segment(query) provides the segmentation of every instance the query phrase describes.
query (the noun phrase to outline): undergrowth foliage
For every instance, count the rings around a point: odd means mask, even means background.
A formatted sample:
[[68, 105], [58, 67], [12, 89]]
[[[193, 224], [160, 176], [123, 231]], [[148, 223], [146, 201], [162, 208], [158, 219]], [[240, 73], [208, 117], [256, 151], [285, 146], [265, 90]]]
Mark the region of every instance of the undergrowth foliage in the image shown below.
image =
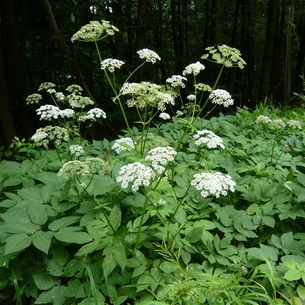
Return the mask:
[[[80, 135], [92, 124], [106, 119], [106, 113], [95, 105], [91, 99], [82, 95], [79, 85], [70, 85], [64, 92], [58, 91], [56, 85], [48, 82], [42, 84], [35, 93], [26, 98], [29, 106], [37, 105], [37, 115], [51, 125], [36, 130], [29, 143], [16, 141], [15, 146], [21, 148], [23, 154], [17, 161], [1, 161], [0, 166], [1, 207], [0, 222], [0, 285], [4, 299], [13, 293], [16, 304], [21, 304], [28, 298], [38, 304], [159, 304], [300, 304], [305, 298], [305, 236], [303, 230], [305, 192], [304, 155], [305, 138], [303, 132], [304, 125], [299, 114], [291, 111], [284, 114], [265, 107], [252, 112], [245, 108], [238, 110], [236, 115], [214, 117], [208, 120], [204, 119], [206, 107], [229, 107], [234, 102], [227, 90], [216, 88], [223, 69], [235, 67], [243, 68], [245, 64], [238, 50], [224, 45], [208, 48], [202, 59], [211, 61], [219, 65], [219, 75], [214, 83], [204, 84], [197, 81], [199, 73], [204, 73], [205, 65], [199, 61], [187, 66], [182, 74], [169, 77], [164, 86], [147, 82], [131, 83], [133, 74], [144, 64], [153, 64], [161, 60], [158, 54], [148, 49], [137, 51], [142, 62], [119, 87], [114, 73], [125, 64], [119, 59], [103, 59], [97, 42], [119, 31], [107, 21], [94, 21], [84, 27], [72, 37], [72, 41], [94, 42], [104, 72], [114, 95], [113, 101], [120, 107], [127, 128], [119, 139], [88, 142]], [[128, 119], [130, 109], [138, 115], [137, 123], [131, 124]], [[186, 101], [181, 98], [181, 90], [186, 90]], [[45, 104], [48, 97], [53, 104]]]

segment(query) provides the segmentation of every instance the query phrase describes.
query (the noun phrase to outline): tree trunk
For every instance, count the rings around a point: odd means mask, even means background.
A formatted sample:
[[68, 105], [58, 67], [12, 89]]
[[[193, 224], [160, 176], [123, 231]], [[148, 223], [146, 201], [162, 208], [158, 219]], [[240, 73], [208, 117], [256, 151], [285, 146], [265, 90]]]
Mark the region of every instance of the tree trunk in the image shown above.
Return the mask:
[[41, 0], [41, 2], [47, 15], [51, 28], [55, 37], [56, 37], [63, 52], [69, 61], [77, 79], [79, 83], [79, 84], [83, 89], [85, 94], [91, 98], [96, 104], [96, 102], [87, 84], [86, 79], [75, 57], [71, 51], [70, 50], [62, 34], [61, 33], [56, 21], [52, 8], [49, 2], [49, 0]]
[[268, 0], [268, 16], [266, 28], [266, 32], [264, 48], [262, 60], [260, 81], [258, 94], [258, 98], [263, 98], [269, 95], [270, 91], [270, 80], [272, 69], [272, 61], [274, 53], [279, 51], [275, 50], [275, 46], [277, 34], [278, 25], [279, 21], [279, 7], [280, 3], [279, 0]]
[[0, 93], [1, 91], [0, 106], [1, 109], [0, 114], [0, 119], [2, 132], [4, 140], [4, 144], [7, 146], [10, 144], [16, 133], [15, 132], [15, 127], [10, 105], [10, 99], [8, 93], [8, 86], [6, 80], [6, 76], [7, 76], [5, 72], [3, 59], [3, 55], [1, 47], [0, 48]]

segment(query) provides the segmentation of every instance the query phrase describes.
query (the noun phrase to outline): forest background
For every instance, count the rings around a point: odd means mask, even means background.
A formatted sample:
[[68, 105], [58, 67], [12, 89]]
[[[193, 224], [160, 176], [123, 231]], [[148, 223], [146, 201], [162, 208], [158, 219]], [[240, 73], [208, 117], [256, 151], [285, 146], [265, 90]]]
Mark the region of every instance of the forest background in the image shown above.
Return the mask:
[[[81, 43], [72, 44], [71, 37], [80, 27], [92, 20], [107, 20], [120, 29], [119, 33], [103, 42], [101, 47], [104, 56], [123, 60], [127, 63], [116, 81], [121, 82], [138, 63], [136, 51], [146, 47], [155, 51], [163, 58], [154, 70], [144, 68], [136, 73], [131, 81], [150, 81], [161, 83], [174, 74], [180, 74], [186, 65], [199, 60], [206, 47], [225, 43], [240, 50], [248, 66], [236, 75], [234, 70], [228, 69], [219, 84], [233, 95], [236, 107], [245, 106], [253, 108], [266, 98], [278, 105], [286, 106], [295, 102], [293, 92], [301, 93], [303, 89], [303, 74], [305, 51], [305, 0], [86, 0], [0, 0], [0, 12], [0, 145], [9, 145], [15, 136], [22, 138], [31, 136], [41, 124], [37, 121], [35, 110], [25, 104], [27, 95], [36, 92], [40, 83], [50, 81], [63, 88], [75, 82], [84, 88], [84, 94], [92, 98], [109, 115], [103, 127], [95, 132], [95, 138], [107, 137], [112, 139], [124, 127], [120, 118], [108, 87], [102, 76], [104, 72], [96, 68], [99, 64], [99, 60], [95, 52], [94, 45]], [[208, 83], [219, 72], [208, 68], [201, 81]]]

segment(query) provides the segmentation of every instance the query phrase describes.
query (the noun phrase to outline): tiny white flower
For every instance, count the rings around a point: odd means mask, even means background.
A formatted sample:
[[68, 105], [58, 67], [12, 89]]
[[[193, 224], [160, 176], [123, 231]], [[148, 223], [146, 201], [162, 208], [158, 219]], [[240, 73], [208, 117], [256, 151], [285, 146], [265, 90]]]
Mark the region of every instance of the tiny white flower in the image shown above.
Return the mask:
[[178, 110], [176, 112], [176, 116], [179, 117], [184, 115], [184, 113], [182, 111]]
[[187, 81], [187, 78], [179, 75], [174, 75], [172, 76], [165, 81], [171, 85], [171, 87], [176, 88], [178, 87], [185, 88], [185, 86], [184, 82]]
[[213, 91], [212, 92], [209, 97], [212, 101], [212, 103], [220, 105], [222, 105], [225, 107], [227, 107], [234, 104], [234, 102], [230, 94], [225, 90], [221, 89], [217, 89]]
[[65, 99], [65, 95], [61, 92], [56, 92], [55, 95], [56, 98], [61, 101]]
[[205, 69], [205, 66], [201, 63], [198, 61], [195, 63], [193, 63], [189, 65], [184, 69], [182, 74], [184, 75], [193, 74], [195, 76], [199, 74], [200, 72], [201, 71]]
[[149, 186], [151, 182], [155, 177], [153, 170], [149, 167], [139, 162], [135, 162], [121, 167], [119, 171], [119, 175], [116, 180], [119, 183], [121, 183], [121, 187], [125, 189], [131, 187], [132, 191], [136, 192], [137, 191], [138, 191], [141, 186]]
[[40, 120], [45, 120], [50, 121], [53, 119], [58, 119], [58, 118], [60, 115], [60, 111], [61, 111], [57, 106], [51, 105], [44, 105], [40, 107], [36, 110], [37, 115], [41, 116], [40, 117]]
[[226, 175], [219, 172], [214, 172], [216, 173], [203, 173], [195, 174], [192, 181], [191, 180], [191, 185], [195, 187], [199, 192], [200, 190], [200, 194], [205, 198], [211, 195], [212, 196], [216, 196], [214, 197], [219, 198], [221, 195], [226, 196], [229, 190], [233, 192], [235, 191], [235, 188], [236, 184], [229, 175]]
[[272, 121], [269, 117], [264, 115], [261, 115], [256, 118], [255, 123], [263, 123], [267, 124], [271, 122]]
[[196, 100], [196, 96], [193, 94], [191, 94], [187, 96], [187, 99], [191, 101], [192, 101]]
[[50, 82], [45, 82], [41, 83], [38, 89], [38, 91], [48, 90], [48, 89], [56, 87], [56, 85], [54, 83]]
[[280, 128], [284, 128], [286, 125], [284, 121], [280, 119], [276, 119], [271, 122], [271, 123], [274, 127], [279, 129]]
[[34, 104], [38, 104], [39, 102], [42, 98], [43, 97], [39, 94], [35, 93], [30, 95], [26, 98], [26, 103], [27, 105]]
[[50, 94], [55, 94], [56, 92], [56, 90], [52, 88], [50, 89], [45, 90]]
[[80, 155], [84, 154], [84, 150], [82, 146], [78, 145], [71, 145], [70, 144], [69, 149], [71, 153], [72, 154], [76, 156], [80, 156]]
[[146, 61], [147, 62], [156, 63], [157, 60], [161, 60], [160, 56], [155, 52], [149, 49], [145, 48], [136, 52], [138, 53], [138, 54], [141, 59], [145, 59]]
[[120, 69], [123, 64], [124, 66], [125, 62], [117, 59], [108, 58], [108, 59], [103, 60], [101, 63], [101, 69], [105, 70], [108, 69], [108, 71], [112, 73], [114, 72], [116, 68]]
[[115, 142], [112, 147], [112, 149], [116, 151], [117, 154], [120, 154], [121, 152], [128, 151], [132, 151], [134, 148], [134, 144], [131, 138], [129, 137], [124, 137], [126, 138], [121, 138], [115, 141]]
[[171, 118], [169, 114], [168, 113], [162, 112], [161, 114], [160, 112], [159, 118], [160, 118], [164, 120], [169, 120]]
[[86, 121], [88, 120], [95, 121], [100, 118], [106, 118], [106, 114], [102, 109], [98, 108], [94, 108], [90, 110], [85, 115], [79, 116], [79, 120], [82, 121]]
[[302, 127], [299, 121], [293, 120], [289, 120], [287, 123], [288, 126], [294, 129], [302, 129]]
[[152, 161], [152, 167], [158, 174], [162, 173], [165, 169], [164, 165], [165, 167], [170, 161], [174, 161], [174, 159], [177, 154], [177, 153], [172, 147], [168, 146], [166, 147], [157, 147], [149, 151], [146, 157], [145, 158], [146, 161]]
[[213, 132], [209, 130], [203, 130], [201, 131], [197, 131], [196, 134], [193, 136], [195, 140], [196, 138], [195, 144], [198, 146], [204, 144], [206, 145], [208, 149], [212, 149], [218, 147], [218, 146], [224, 149], [225, 147], [223, 143], [223, 140]]

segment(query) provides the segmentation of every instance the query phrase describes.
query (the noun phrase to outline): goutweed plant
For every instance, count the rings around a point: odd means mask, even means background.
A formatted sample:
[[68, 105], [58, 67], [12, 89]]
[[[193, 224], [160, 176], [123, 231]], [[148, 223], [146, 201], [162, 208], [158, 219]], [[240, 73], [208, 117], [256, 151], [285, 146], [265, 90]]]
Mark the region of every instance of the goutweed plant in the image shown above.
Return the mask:
[[[281, 301], [296, 304], [304, 295], [303, 283], [299, 283], [299, 299], [279, 282], [266, 282], [266, 260], [271, 261], [270, 266], [289, 281], [291, 277], [287, 268], [299, 270], [297, 280], [301, 280], [304, 257], [305, 236], [295, 233], [299, 227], [295, 219], [304, 216], [300, 206], [305, 196], [299, 185], [304, 185], [304, 175], [297, 168], [303, 160], [289, 163], [295, 156], [287, 151], [278, 151], [282, 140], [291, 148], [293, 141], [305, 144], [304, 138], [299, 139], [303, 126], [297, 121], [289, 120], [290, 132], [281, 133], [282, 123], [253, 114], [246, 110], [239, 110], [237, 115], [205, 120], [207, 106], [210, 112], [217, 106], [230, 107], [234, 100], [226, 90], [217, 88], [223, 69], [236, 67], [243, 68], [245, 63], [237, 49], [224, 45], [208, 48], [202, 58], [219, 65], [219, 74], [213, 84], [199, 83], [200, 73], [204, 73], [205, 65], [198, 61], [187, 66], [180, 75], [170, 76], [163, 85], [146, 82], [132, 82], [134, 74], [145, 64], [154, 64], [161, 60], [156, 52], [145, 48], [137, 52], [142, 61], [119, 87], [115, 72], [126, 63], [117, 59], [104, 59], [98, 43], [119, 30], [107, 21], [93, 21], [80, 29], [72, 38], [73, 42], [91, 42], [95, 45], [102, 69], [114, 96], [113, 101], [120, 108], [126, 127], [120, 139], [88, 142], [81, 135], [90, 125], [106, 118], [106, 113], [95, 105], [91, 99], [83, 96], [78, 85], [70, 85], [65, 92], [57, 91], [55, 83], [46, 82], [41, 84], [37, 92], [27, 97], [27, 103], [39, 106], [36, 111], [40, 119], [51, 124], [37, 130], [31, 140], [37, 151], [34, 158], [27, 158], [21, 162], [3, 161], [0, 166], [1, 199], [0, 230], [0, 287], [5, 298], [14, 292], [16, 303], [20, 305], [25, 298], [34, 299], [36, 304], [132, 304], [137, 302], [155, 304], [276, 304]], [[256, 136], [270, 135], [269, 143], [262, 147]], [[129, 122], [130, 110], [138, 115], [136, 123]], [[52, 100], [52, 104], [45, 104], [46, 97]], [[187, 97], [184, 101], [181, 94], [184, 89]], [[286, 262], [297, 259], [299, 265]], [[283, 256], [286, 263], [278, 264]]]

